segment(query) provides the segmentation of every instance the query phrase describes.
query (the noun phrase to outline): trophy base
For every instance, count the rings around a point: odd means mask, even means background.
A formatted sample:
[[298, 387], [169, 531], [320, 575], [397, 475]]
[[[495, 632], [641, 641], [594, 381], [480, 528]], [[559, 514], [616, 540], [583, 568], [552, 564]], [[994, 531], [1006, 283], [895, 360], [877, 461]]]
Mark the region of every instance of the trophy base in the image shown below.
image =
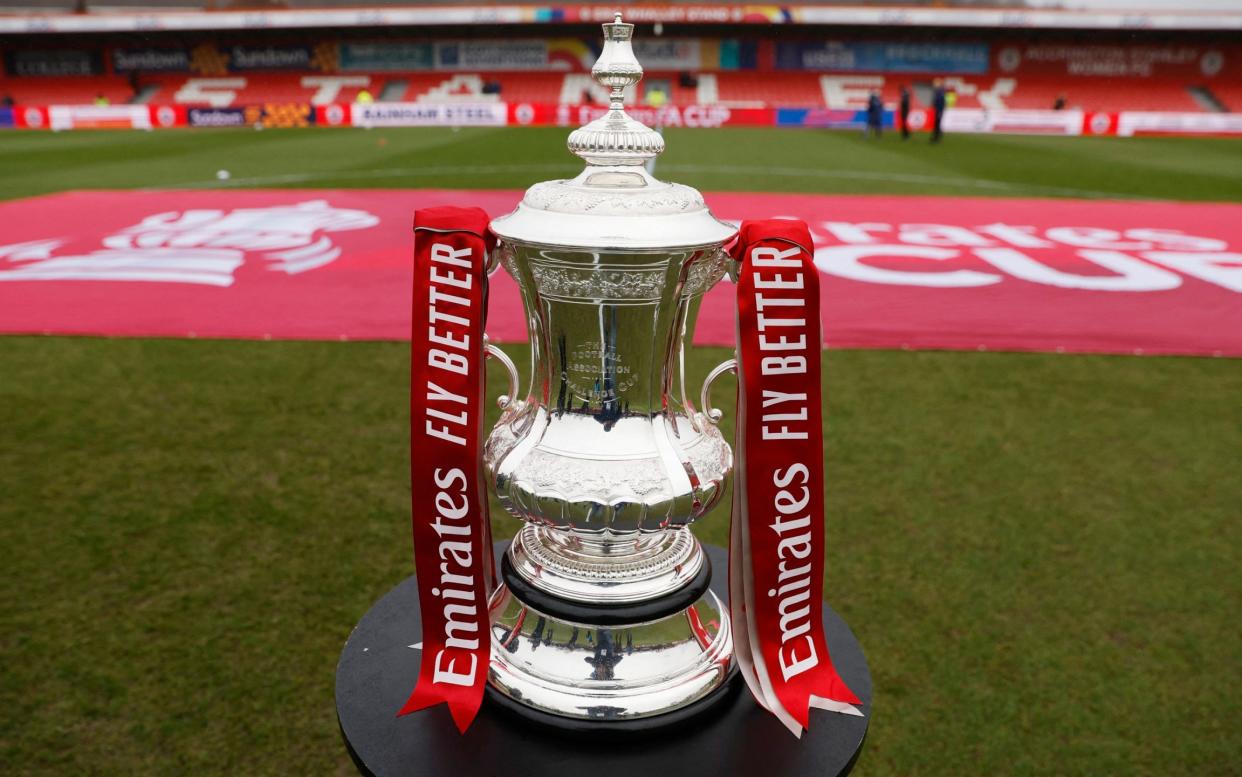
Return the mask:
[[[649, 773], [684, 775], [765, 775], [769, 777], [840, 777], [849, 773], [862, 749], [871, 713], [871, 681], [863, 651], [847, 624], [825, 605], [822, 615], [832, 661], [846, 683], [862, 699], [865, 718], [812, 709], [810, 728], [799, 740], [757, 705], [739, 678], [697, 704], [673, 714], [685, 722], [671, 731], [662, 727], [664, 716], [631, 721], [579, 721], [562, 718], [550, 722], [523, 706], [519, 711], [489, 692], [475, 721], [464, 734], [459, 733], [444, 705], [400, 717], [396, 714], [413, 689], [418, 677], [422, 636], [416, 580], [412, 575], [377, 601], [361, 619], [344, 645], [336, 674], [335, 701], [342, 739], [360, 773], [380, 777], [495, 777], [547, 777], [549, 771], [605, 777], [632, 777]], [[622, 737], [615, 747], [600, 744], [607, 740], [584, 733], [618, 725], [637, 733], [644, 726], [662, 725], [649, 736]], [[722, 548], [704, 547], [718, 571], [712, 587], [723, 600], [726, 595], [726, 557]], [[503, 555], [506, 543], [497, 543], [496, 556]]]
[[706, 695], [673, 711], [647, 717], [627, 719], [607, 718], [578, 718], [545, 712], [513, 699], [489, 683], [486, 689], [487, 702], [508, 715], [543, 728], [567, 734], [606, 738], [639, 736], [672, 727], [705, 722], [713, 711], [719, 712], [731, 703], [730, 699], [743, 690], [744, 684], [735, 665], [722, 682]]
[[[541, 601], [522, 594], [532, 592], [507, 563], [502, 565], [503, 584], [495, 593], [491, 607], [492, 654], [488, 685], [494, 693], [552, 723], [558, 717], [568, 721], [589, 721], [601, 725], [664, 717], [700, 703], [724, 687], [733, 673], [733, 645], [728, 610], [704, 584], [687, 603], [684, 591], [671, 594], [666, 601], [643, 602], [648, 618], [631, 611], [631, 620], [618, 622], [616, 607], [589, 608], [579, 603], [559, 603], [545, 598]], [[708, 563], [704, 583], [711, 576]]]

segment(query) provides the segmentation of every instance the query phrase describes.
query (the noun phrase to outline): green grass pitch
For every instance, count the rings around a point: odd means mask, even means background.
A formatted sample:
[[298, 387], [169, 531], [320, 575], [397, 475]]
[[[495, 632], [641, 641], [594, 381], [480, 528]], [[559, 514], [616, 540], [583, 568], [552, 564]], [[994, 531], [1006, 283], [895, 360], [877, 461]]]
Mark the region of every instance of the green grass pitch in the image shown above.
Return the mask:
[[[1123, 139], [1002, 136], [949, 136], [942, 146], [930, 147], [924, 135], [905, 142], [890, 134], [878, 142], [865, 141], [855, 133], [761, 129], [693, 130], [667, 129], [668, 151], [660, 157], [656, 175], [711, 191], [779, 191], [980, 196], [1100, 197], [1238, 201], [1242, 199], [1242, 142], [1226, 139], [1146, 138]], [[582, 164], [565, 150], [566, 128], [517, 129], [389, 129], [203, 130], [150, 132], [9, 133], [0, 137], [0, 199], [80, 188], [247, 187], [523, 188], [540, 179], [575, 176]], [[219, 170], [229, 171], [229, 181], [217, 180]]]
[[[1236, 360], [980, 353], [829, 351], [823, 365], [827, 389], [827, 593], [866, 648], [876, 686], [870, 733], [856, 775], [1237, 775], [1241, 750], [1242, 588], [1242, 365]], [[353, 769], [337, 734], [332, 690], [338, 650], [362, 612], [412, 569], [408, 521], [408, 346], [397, 343], [303, 343], [0, 337], [0, 566], [0, 770], [6, 774], [121, 775], [218, 774], [350, 774]], [[942, 147], [890, 137], [868, 144], [852, 134], [768, 130], [671, 131], [657, 175], [711, 189], [1242, 201], [1242, 141], [950, 136]], [[191, 187], [516, 187], [577, 171], [560, 129], [530, 130], [404, 130], [192, 131], [0, 135], [0, 198], [80, 188]], [[725, 543], [728, 516], [720, 509], [695, 527], [703, 541]], [[690, 353], [691, 371], [700, 376], [727, 354], [703, 347]], [[731, 407], [733, 384], [721, 380], [714, 401]], [[516, 522], [496, 513], [496, 535], [511, 536]], [[521, 365], [527, 350], [509, 347]]]

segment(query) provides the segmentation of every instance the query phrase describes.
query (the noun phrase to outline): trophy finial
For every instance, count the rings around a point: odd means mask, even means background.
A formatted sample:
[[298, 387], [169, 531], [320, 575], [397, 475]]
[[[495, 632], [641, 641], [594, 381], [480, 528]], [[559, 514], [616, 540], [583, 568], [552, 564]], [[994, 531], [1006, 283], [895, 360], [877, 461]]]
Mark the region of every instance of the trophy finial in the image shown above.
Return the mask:
[[623, 88], [636, 84], [643, 77], [643, 69], [634, 54], [631, 43], [634, 25], [623, 22], [621, 13], [617, 12], [613, 23], [602, 25], [604, 32], [604, 45], [599, 58], [592, 68], [592, 74], [597, 82], [610, 89], [610, 109], [623, 110]]
[[642, 66], [635, 57], [631, 43], [634, 25], [622, 21], [622, 14], [617, 12], [613, 23], [603, 23], [604, 39], [603, 48], [591, 71], [596, 82], [609, 89], [609, 110], [604, 116], [571, 133], [568, 142], [569, 150], [593, 165], [642, 165], [664, 151], [664, 140], [660, 134], [627, 115], [624, 106], [624, 89], [640, 82], [643, 76]]

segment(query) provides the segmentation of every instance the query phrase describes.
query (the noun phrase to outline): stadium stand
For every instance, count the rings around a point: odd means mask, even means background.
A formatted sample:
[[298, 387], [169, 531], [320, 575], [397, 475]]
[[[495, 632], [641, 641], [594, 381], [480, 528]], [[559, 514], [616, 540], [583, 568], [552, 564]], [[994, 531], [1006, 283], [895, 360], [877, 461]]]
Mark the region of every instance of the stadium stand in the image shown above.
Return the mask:
[[[860, 109], [874, 88], [888, 106], [896, 106], [901, 85], [910, 86], [914, 107], [929, 107], [934, 79], [943, 78], [960, 108], [1049, 110], [1063, 98], [1063, 107], [1085, 111], [1242, 112], [1242, 45], [1191, 36], [1084, 38], [1061, 32], [954, 33], [953, 38], [902, 31], [900, 36], [874, 31], [798, 31], [797, 35], [768, 36], [749, 31], [721, 39], [718, 29], [701, 38], [668, 36], [657, 41], [661, 58], [629, 96], [632, 102], [646, 102], [653, 91], [663, 92], [666, 104], [759, 108]], [[4, 68], [0, 75], [0, 97], [21, 105], [120, 103], [228, 108], [271, 103], [327, 104], [355, 102], [363, 89], [379, 102], [580, 104], [606, 102], [608, 94], [589, 77], [592, 36], [583, 25], [499, 40], [472, 29], [374, 31], [253, 31], [245, 33], [194, 32], [91, 38], [0, 39]], [[39, 7], [61, 7], [49, 0]]]
[[[571, 104], [606, 101], [607, 95], [583, 73], [437, 73], [329, 74], [306, 72], [233, 74], [215, 77], [151, 74], [132, 80], [124, 76], [0, 77], [0, 93], [21, 104], [89, 104], [101, 95], [114, 104], [130, 102], [224, 107], [268, 102], [304, 102], [318, 105], [354, 101], [363, 89], [382, 100], [420, 102], [483, 102], [496, 101]], [[1242, 111], [1242, 85], [1222, 81], [1207, 87], [1173, 80], [1063, 79], [949, 76], [944, 77], [959, 107], [992, 109], [1049, 109], [1063, 96], [1067, 107], [1093, 111], [1140, 110], [1194, 112], [1216, 110]], [[649, 73], [629, 100], [643, 102], [650, 91], [660, 89], [672, 105], [721, 105], [733, 108], [762, 107], [861, 108], [871, 88], [878, 88], [885, 103], [896, 104], [901, 84], [910, 85], [915, 105], [928, 105], [933, 75], [898, 75], [879, 73], [763, 73], [713, 72], [694, 73], [698, 85], [689, 87], [680, 84], [681, 72]], [[1194, 88], [1211, 96], [1207, 103], [1195, 97]], [[490, 83], [499, 89], [489, 93], [483, 88]]]
[[[141, 77], [140, 87], [155, 87], [144, 102], [222, 107], [267, 102], [307, 102], [314, 104], [354, 101], [363, 88], [388, 101], [457, 102], [604, 103], [608, 96], [584, 73], [408, 73], [373, 74], [269, 73], [204, 77], [162, 74]], [[651, 89], [664, 91], [671, 105], [721, 105], [733, 108], [778, 106], [844, 109], [864, 107], [869, 89], [878, 88], [885, 103], [896, 104], [901, 84], [910, 86], [915, 105], [929, 105], [933, 76], [926, 74], [900, 75], [877, 73], [777, 73], [710, 72], [694, 74], [696, 86], [681, 85], [681, 72], [650, 72], [629, 100], [643, 102]], [[1073, 79], [943, 76], [959, 107], [992, 109], [1049, 109], [1063, 96], [1067, 107], [1095, 111], [1141, 110], [1190, 112], [1210, 110], [1192, 95], [1192, 85], [1175, 80]], [[100, 92], [114, 102], [127, 102], [135, 92], [123, 77], [98, 76], [75, 78], [16, 78], [4, 80], [1, 88], [19, 102], [89, 102]], [[1232, 111], [1242, 104], [1242, 86], [1223, 83], [1210, 87], [1211, 94]], [[489, 93], [484, 87], [490, 83], [499, 89]]]

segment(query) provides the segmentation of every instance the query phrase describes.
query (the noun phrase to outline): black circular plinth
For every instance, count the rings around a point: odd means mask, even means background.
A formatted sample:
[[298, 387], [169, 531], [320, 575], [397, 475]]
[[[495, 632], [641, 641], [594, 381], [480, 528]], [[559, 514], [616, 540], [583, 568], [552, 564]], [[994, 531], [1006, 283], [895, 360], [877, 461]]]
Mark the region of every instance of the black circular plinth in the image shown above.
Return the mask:
[[[361, 773], [378, 777], [543, 777], [554, 774], [629, 777], [652, 770], [681, 777], [747, 775], [770, 777], [836, 776], [848, 774], [861, 750], [869, 719], [872, 685], [863, 650], [844, 621], [826, 606], [823, 610], [827, 641], [835, 667], [852, 690], [863, 700], [864, 718], [812, 709], [811, 728], [798, 740], [757, 704], [738, 681], [711, 708], [677, 723], [647, 732], [632, 732], [617, 741], [534, 724], [503, 708], [489, 694], [471, 728], [459, 735], [444, 705], [397, 718], [396, 714], [414, 688], [421, 654], [413, 646], [422, 640], [415, 579], [412, 575], [379, 600], [362, 618], [347, 641], [336, 672], [336, 697], [338, 718], [345, 743]], [[724, 601], [727, 590], [727, 556], [723, 548], [704, 546], [717, 572], [711, 587]], [[497, 543], [496, 554], [502, 553], [507, 543]]]
[[520, 602], [542, 614], [574, 623], [583, 623], [602, 626], [617, 626], [650, 622], [682, 612], [699, 600], [709, 588], [713, 575], [710, 556], [705, 556], [698, 574], [679, 590], [657, 599], [631, 604], [605, 604], [577, 602], [557, 598], [528, 583], [515, 569], [508, 553], [504, 553], [500, 556], [501, 578]]

